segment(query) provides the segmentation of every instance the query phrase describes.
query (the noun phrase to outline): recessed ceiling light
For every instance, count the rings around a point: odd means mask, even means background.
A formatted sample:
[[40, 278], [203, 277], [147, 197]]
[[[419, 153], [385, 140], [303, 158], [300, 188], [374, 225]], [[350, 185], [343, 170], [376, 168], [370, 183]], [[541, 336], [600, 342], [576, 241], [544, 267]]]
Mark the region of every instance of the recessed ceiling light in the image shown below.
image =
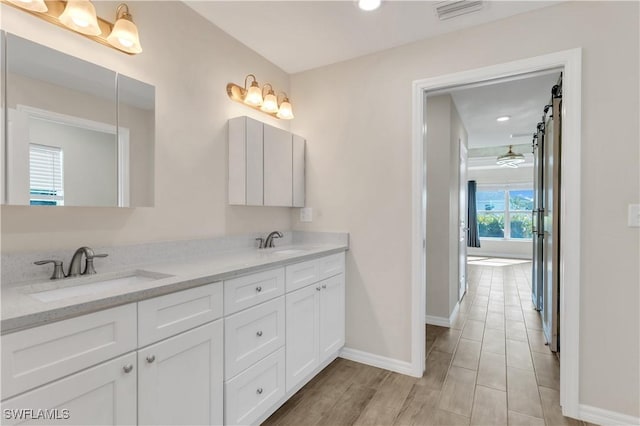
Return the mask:
[[509, 116], [501, 116], [497, 118], [496, 121], [500, 122], [504, 122], [510, 120], [511, 117]]
[[358, 5], [360, 9], [367, 11], [371, 11], [376, 9], [380, 7], [381, 3], [381, 0], [358, 0]]

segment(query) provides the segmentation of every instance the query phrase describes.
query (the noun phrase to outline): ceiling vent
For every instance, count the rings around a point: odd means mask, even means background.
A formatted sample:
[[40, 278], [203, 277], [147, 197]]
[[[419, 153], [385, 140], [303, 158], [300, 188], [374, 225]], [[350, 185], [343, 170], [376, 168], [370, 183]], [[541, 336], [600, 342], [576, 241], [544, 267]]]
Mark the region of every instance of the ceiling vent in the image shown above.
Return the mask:
[[483, 1], [460, 0], [458, 1], [452, 0], [454, 1], [446, 1], [438, 2], [435, 7], [440, 20], [447, 20], [459, 16], [479, 11], [483, 8]]

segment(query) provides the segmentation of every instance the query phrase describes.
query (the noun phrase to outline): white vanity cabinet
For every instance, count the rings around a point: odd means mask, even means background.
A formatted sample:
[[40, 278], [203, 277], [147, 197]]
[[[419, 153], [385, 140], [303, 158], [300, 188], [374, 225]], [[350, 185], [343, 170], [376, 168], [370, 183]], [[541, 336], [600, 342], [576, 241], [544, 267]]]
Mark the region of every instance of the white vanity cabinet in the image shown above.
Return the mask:
[[230, 205], [259, 205], [270, 206], [303, 207], [305, 198], [305, 139], [286, 131], [244, 116], [229, 120], [228, 127], [229, 160], [228, 183], [228, 199]]
[[[3, 424], [10, 425], [27, 423], [48, 425], [53, 424], [84, 425], [127, 425], [136, 424], [136, 353], [130, 353], [53, 382], [2, 402], [3, 414]], [[46, 416], [36, 421], [29, 419], [24, 412], [22, 419], [17, 414], [7, 419], [7, 413], [18, 413], [24, 409], [48, 410], [40, 414]], [[35, 412], [30, 414], [33, 418], [39, 414]]]
[[[223, 306], [222, 283], [214, 283], [21, 331], [2, 336], [2, 405], [4, 409], [41, 409], [60, 418], [53, 423], [86, 425], [103, 424], [121, 425], [140, 424], [223, 424]], [[18, 424], [30, 419], [5, 419], [4, 424]], [[43, 418], [40, 424], [52, 424], [51, 418]]]
[[[331, 260], [331, 256], [294, 265], [288, 266], [287, 276], [297, 276], [292, 271], [315, 270], [319, 271], [316, 282], [286, 294], [286, 319], [287, 341], [286, 352], [287, 392], [291, 391], [298, 387], [314, 371], [322, 364], [333, 356], [344, 346], [345, 338], [345, 300], [344, 255], [339, 254]], [[341, 260], [342, 268], [334, 268], [330, 270], [337, 274], [321, 280], [323, 270], [322, 265], [326, 264], [329, 259], [333, 265]], [[312, 267], [315, 262], [317, 268]], [[306, 275], [306, 281], [310, 280]]]

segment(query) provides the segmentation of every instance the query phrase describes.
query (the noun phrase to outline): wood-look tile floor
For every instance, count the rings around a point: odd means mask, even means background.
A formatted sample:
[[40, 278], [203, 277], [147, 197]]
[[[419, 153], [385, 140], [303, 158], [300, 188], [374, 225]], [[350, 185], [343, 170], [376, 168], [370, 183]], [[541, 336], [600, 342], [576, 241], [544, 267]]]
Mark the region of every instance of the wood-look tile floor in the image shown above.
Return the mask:
[[266, 421], [264, 425], [523, 425], [545, 426], [585, 425], [579, 421], [562, 416], [559, 401], [559, 361], [545, 346], [539, 314], [532, 308], [530, 288], [531, 262], [508, 266], [496, 267], [468, 264], [469, 289], [460, 306], [460, 314], [451, 328], [426, 326], [426, 373], [419, 379], [338, 358], [308, 383]]

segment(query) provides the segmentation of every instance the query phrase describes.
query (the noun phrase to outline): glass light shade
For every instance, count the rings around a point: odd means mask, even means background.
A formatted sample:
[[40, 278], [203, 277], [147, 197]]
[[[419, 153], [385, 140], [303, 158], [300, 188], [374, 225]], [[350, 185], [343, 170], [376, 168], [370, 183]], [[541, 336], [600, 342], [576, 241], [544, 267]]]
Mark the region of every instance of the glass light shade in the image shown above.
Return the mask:
[[278, 118], [283, 119], [293, 119], [294, 117], [292, 110], [292, 107], [288, 99], [289, 98], [284, 98], [284, 99], [280, 105], [279, 109], [276, 115]]
[[278, 110], [277, 98], [273, 90], [271, 90], [265, 97], [262, 105], [261, 110], [268, 113], [276, 113]]
[[107, 41], [116, 48], [126, 52], [135, 54], [143, 52], [140, 44], [137, 26], [130, 20], [125, 18], [121, 18], [116, 21], [110, 34], [107, 38]]
[[63, 12], [59, 17], [60, 22], [69, 28], [80, 33], [88, 35], [101, 35], [101, 30], [98, 24], [95, 8], [89, 0], [69, 0]]
[[253, 81], [247, 92], [245, 96], [244, 102], [249, 105], [256, 106], [261, 106], [263, 102], [262, 92], [257, 82]]
[[381, 3], [381, 0], [358, 0], [358, 5], [360, 9], [367, 11], [371, 11], [376, 9], [380, 7]]
[[48, 11], [48, 8], [43, 0], [6, 0], [19, 7], [30, 11], [43, 13]]

